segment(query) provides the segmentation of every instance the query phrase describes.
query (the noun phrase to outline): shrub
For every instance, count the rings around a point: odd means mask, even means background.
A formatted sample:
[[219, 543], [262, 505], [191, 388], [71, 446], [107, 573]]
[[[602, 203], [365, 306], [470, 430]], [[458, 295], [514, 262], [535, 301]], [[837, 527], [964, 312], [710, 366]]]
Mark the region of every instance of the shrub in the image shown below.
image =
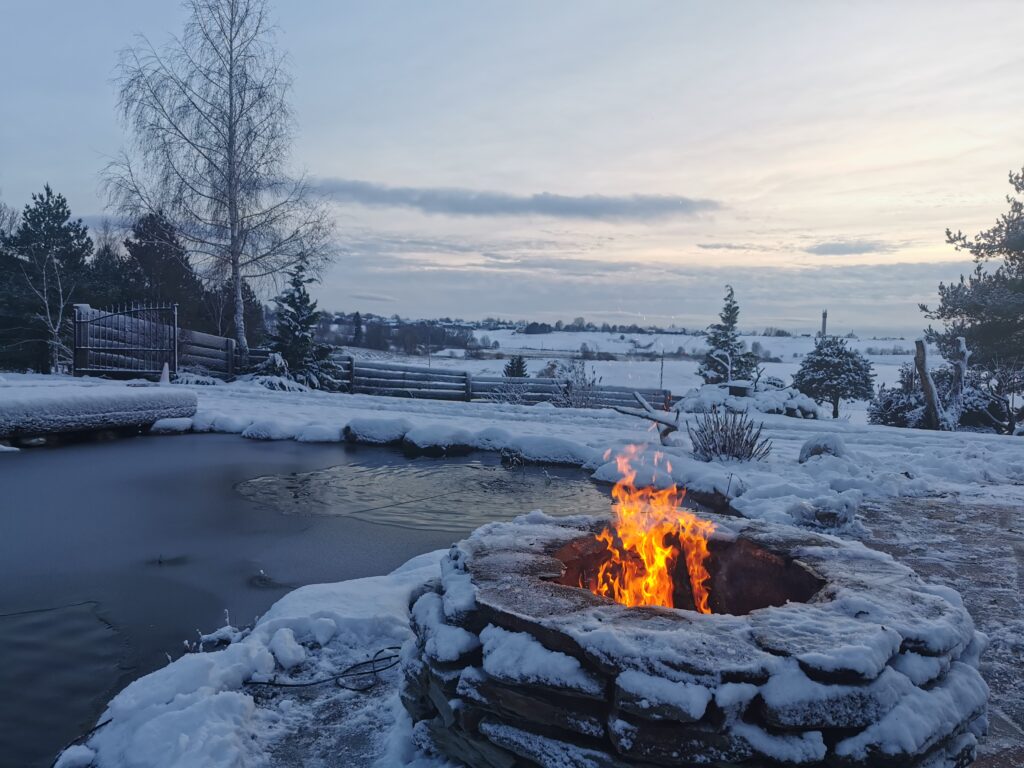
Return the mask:
[[559, 365], [556, 376], [560, 381], [560, 391], [552, 402], [559, 407], [584, 408], [591, 408], [596, 406], [597, 398], [597, 388], [602, 379], [594, 374], [592, 368], [587, 366], [584, 361], [575, 359]]
[[763, 423], [756, 424], [746, 413], [723, 413], [716, 410], [697, 417], [693, 426], [687, 423], [687, 431], [693, 446], [693, 456], [699, 460], [708, 462], [723, 459], [732, 459], [741, 461], [762, 460], [770, 454], [772, 444], [770, 440], [762, 437]]

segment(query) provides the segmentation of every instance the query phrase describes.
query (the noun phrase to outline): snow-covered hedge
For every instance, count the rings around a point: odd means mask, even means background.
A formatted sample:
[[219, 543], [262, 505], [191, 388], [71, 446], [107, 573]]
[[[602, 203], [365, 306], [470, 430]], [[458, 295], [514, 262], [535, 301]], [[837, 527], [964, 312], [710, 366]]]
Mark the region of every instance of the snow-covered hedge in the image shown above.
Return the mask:
[[810, 398], [791, 387], [778, 389], [772, 388], [755, 391], [749, 396], [741, 396], [731, 395], [726, 387], [715, 385], [706, 385], [687, 391], [674, 407], [678, 410], [688, 413], [705, 413], [722, 408], [738, 413], [756, 412], [782, 415], [799, 418], [814, 419], [820, 418], [821, 411], [818, 405]]

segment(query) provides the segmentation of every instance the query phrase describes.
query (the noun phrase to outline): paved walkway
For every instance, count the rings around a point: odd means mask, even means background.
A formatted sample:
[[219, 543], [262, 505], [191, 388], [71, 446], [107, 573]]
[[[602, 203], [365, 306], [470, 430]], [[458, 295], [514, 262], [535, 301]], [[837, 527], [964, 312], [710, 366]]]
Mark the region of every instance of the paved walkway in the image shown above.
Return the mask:
[[950, 586], [961, 593], [979, 629], [989, 635], [990, 647], [982, 658], [982, 673], [990, 687], [990, 736], [982, 742], [975, 768], [1019, 768], [1024, 765], [1024, 507], [969, 504], [951, 496], [947, 498], [915, 499], [895, 499], [882, 503], [866, 504], [859, 512], [872, 533], [863, 539], [867, 545], [888, 552], [931, 581]]

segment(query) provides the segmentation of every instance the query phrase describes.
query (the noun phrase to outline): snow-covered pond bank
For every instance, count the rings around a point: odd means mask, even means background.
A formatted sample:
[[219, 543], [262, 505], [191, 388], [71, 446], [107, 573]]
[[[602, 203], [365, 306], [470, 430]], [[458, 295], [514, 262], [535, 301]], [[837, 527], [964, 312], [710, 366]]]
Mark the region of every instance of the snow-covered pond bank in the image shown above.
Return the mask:
[[[607, 496], [578, 470], [502, 469], [495, 454], [478, 454], [465, 461], [410, 460], [395, 450], [339, 444], [265, 443], [221, 435], [185, 435], [31, 450], [5, 455], [0, 470], [3, 499], [0, 550], [0, 635], [4, 637], [5, 661], [0, 668], [0, 763], [23, 766], [48, 765], [59, 748], [94, 724], [109, 698], [131, 680], [181, 655], [184, 641], [224, 624], [225, 609], [235, 624], [249, 624], [283, 595], [300, 585], [382, 575], [422, 552], [443, 548], [475, 527], [478, 521], [444, 513], [469, 507], [499, 517], [527, 512], [543, 493], [551, 506], [570, 512], [588, 504], [607, 505]], [[253, 482], [264, 489], [308, 489], [298, 502], [285, 505], [279, 493], [264, 492], [258, 504], [235, 489]], [[445, 520], [434, 529], [423, 523], [431, 517]]]

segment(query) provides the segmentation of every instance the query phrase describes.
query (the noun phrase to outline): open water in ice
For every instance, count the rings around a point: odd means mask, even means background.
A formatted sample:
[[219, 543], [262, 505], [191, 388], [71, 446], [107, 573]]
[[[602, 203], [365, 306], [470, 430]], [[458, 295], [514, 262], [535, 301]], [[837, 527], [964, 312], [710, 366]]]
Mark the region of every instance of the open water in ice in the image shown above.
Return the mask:
[[226, 610], [235, 626], [250, 623], [284, 593], [298, 586], [386, 573], [417, 554], [445, 547], [480, 524], [541, 508], [554, 515], [608, 510], [608, 496], [581, 471], [533, 467], [504, 469], [493, 454], [478, 453], [467, 459], [410, 459], [391, 449], [281, 442], [265, 443], [221, 435], [183, 435], [23, 450], [0, 460], [0, 766], [48, 766], [59, 749], [95, 724], [109, 698], [127, 683], [182, 654], [184, 642], [224, 624]]

